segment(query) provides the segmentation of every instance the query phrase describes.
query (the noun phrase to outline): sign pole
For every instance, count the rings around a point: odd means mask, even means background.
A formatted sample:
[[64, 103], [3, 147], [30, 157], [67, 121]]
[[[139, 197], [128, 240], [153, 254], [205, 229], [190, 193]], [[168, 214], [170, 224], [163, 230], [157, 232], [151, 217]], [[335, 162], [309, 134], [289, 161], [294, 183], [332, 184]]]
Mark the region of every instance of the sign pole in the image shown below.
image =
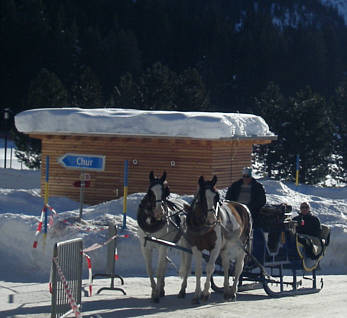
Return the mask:
[[43, 225], [44, 229], [43, 239], [44, 239], [43, 243], [43, 247], [45, 247], [45, 246], [47, 235], [48, 213], [48, 207], [47, 209], [49, 194], [49, 156], [46, 156], [46, 172], [45, 185], [44, 204], [44, 221]]
[[126, 221], [127, 203], [128, 183], [128, 160], [125, 160], [124, 163], [124, 185], [123, 202], [123, 224], [122, 229], [126, 229]]
[[84, 198], [84, 193], [85, 183], [83, 170], [80, 174], [80, 203], [79, 218], [81, 221], [82, 217], [83, 208]]
[[299, 167], [300, 157], [298, 153], [296, 156], [296, 186], [298, 186], [299, 180]]

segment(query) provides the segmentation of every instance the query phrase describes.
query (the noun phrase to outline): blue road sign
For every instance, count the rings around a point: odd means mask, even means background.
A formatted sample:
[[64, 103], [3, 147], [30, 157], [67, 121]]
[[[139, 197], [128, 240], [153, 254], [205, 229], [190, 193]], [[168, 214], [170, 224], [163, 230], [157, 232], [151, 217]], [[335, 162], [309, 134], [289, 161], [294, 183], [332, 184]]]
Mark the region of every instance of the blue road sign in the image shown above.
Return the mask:
[[99, 155], [94, 155], [78, 154], [68, 153], [61, 156], [63, 157], [58, 158], [58, 162], [64, 167], [68, 169], [84, 170], [95, 171], [104, 171], [105, 165], [105, 156]]

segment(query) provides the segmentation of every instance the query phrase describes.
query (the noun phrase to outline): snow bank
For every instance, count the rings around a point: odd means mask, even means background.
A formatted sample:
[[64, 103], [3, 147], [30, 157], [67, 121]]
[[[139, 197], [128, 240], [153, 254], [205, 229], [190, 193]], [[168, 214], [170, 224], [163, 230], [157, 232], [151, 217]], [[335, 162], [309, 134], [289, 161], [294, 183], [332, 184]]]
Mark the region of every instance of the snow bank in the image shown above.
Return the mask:
[[[83, 224], [75, 223], [76, 218], [79, 214], [79, 203], [65, 198], [57, 197], [49, 197], [49, 203], [58, 213], [53, 226], [49, 229], [45, 246], [42, 235], [40, 235], [37, 249], [32, 248], [35, 237], [35, 233], [43, 205], [43, 198], [40, 197], [38, 171], [26, 174], [26, 178], [32, 177], [33, 189], [21, 189], [20, 180], [27, 183], [30, 181], [18, 177], [18, 171], [0, 169], [3, 184], [10, 183], [11, 178], [17, 180], [16, 189], [0, 188], [0, 280], [13, 281], [47, 281], [50, 269], [53, 247], [56, 242], [79, 237], [83, 238], [83, 243], [85, 248], [97, 243], [104, 243], [108, 237], [107, 225], [110, 221], [121, 227], [123, 223], [123, 198], [109, 201], [93, 206], [85, 206], [83, 210]], [[347, 252], [345, 248], [347, 244], [347, 188], [326, 188], [293, 184], [264, 179], [259, 179], [265, 188], [268, 203], [286, 203], [292, 205], [294, 216], [302, 201], [309, 201], [315, 214], [320, 218], [321, 222], [331, 227], [331, 243], [321, 264], [321, 274], [347, 274]], [[136, 193], [128, 196], [127, 203], [127, 229], [119, 231], [123, 234], [128, 234], [130, 238], [119, 238], [117, 243], [119, 259], [116, 264], [116, 271], [123, 276], [138, 276], [145, 275], [145, 267], [137, 235], [137, 224], [136, 219], [137, 207], [145, 193]], [[93, 273], [101, 273], [105, 272], [107, 248], [103, 247], [87, 254], [92, 258]], [[169, 256], [178, 267], [179, 261], [179, 251], [170, 249]], [[176, 275], [177, 271], [174, 266], [169, 266], [169, 275]], [[189, 203], [194, 196], [189, 195], [181, 197]], [[220, 189], [221, 198], [225, 196], [226, 189]], [[84, 265], [84, 276], [88, 277], [87, 265]]]

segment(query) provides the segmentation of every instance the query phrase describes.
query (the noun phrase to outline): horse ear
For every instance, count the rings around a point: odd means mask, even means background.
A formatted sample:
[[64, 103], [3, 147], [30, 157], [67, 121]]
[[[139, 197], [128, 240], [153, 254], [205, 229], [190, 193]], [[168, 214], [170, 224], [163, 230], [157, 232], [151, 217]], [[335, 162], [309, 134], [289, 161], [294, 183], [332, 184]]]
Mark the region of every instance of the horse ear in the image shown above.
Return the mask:
[[198, 181], [198, 182], [201, 188], [202, 186], [203, 188], [205, 181], [203, 175], [202, 177], [201, 175]]
[[165, 181], [167, 173], [166, 175], [166, 171], [164, 171], [162, 176], [160, 180], [162, 184], [164, 181]]
[[152, 170], [149, 175], [149, 180], [152, 182], [154, 179], [154, 174]]
[[213, 178], [211, 181], [212, 186], [214, 187], [217, 182], [217, 177], [215, 174]]

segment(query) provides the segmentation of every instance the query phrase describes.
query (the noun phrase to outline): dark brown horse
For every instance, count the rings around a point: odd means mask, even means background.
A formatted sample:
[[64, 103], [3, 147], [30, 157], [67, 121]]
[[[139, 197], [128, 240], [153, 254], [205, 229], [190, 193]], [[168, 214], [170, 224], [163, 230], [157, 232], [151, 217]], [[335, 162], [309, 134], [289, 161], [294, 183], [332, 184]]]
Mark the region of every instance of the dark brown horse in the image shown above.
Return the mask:
[[[250, 212], [245, 205], [235, 202], [225, 201], [220, 203], [218, 191], [214, 188], [217, 181], [216, 175], [211, 181], [206, 181], [202, 175], [198, 182], [198, 191], [190, 207], [188, 207], [187, 226], [188, 228], [186, 237], [192, 247], [193, 254], [195, 258], [196, 274], [196, 287], [193, 299], [193, 303], [199, 303], [200, 296], [204, 300], [208, 300], [210, 293], [210, 283], [215, 267], [216, 258], [220, 255], [222, 260], [222, 264], [224, 271], [224, 298], [227, 300], [235, 300], [237, 291], [238, 281], [243, 269], [246, 248], [248, 247], [252, 228], [252, 224]], [[206, 266], [206, 279], [203, 292], [201, 290], [202, 262], [202, 251], [207, 249], [210, 253], [209, 261]], [[231, 259], [235, 261], [234, 276], [234, 281], [232, 287], [229, 286], [229, 267]]]
[[[159, 302], [160, 297], [164, 296], [165, 275], [167, 264], [167, 246], [148, 241], [146, 241], [146, 237], [148, 236], [167, 241], [177, 243], [184, 247], [189, 247], [182, 235], [185, 222], [185, 213], [183, 213], [184, 206], [188, 203], [181, 199], [168, 198], [170, 193], [166, 179], [166, 172], [159, 178], [154, 177], [153, 170], [149, 175], [150, 184], [147, 193], [142, 200], [138, 208], [137, 219], [139, 227], [138, 233], [141, 245], [141, 249], [146, 263], [146, 270], [149, 277], [152, 289], [152, 301]], [[189, 272], [191, 260], [191, 255], [185, 252], [181, 252], [181, 263], [180, 274], [183, 279], [180, 292], [178, 297], [184, 297], [187, 284], [187, 277]], [[157, 280], [155, 282], [152, 265], [152, 253], [154, 249], [158, 250]]]

